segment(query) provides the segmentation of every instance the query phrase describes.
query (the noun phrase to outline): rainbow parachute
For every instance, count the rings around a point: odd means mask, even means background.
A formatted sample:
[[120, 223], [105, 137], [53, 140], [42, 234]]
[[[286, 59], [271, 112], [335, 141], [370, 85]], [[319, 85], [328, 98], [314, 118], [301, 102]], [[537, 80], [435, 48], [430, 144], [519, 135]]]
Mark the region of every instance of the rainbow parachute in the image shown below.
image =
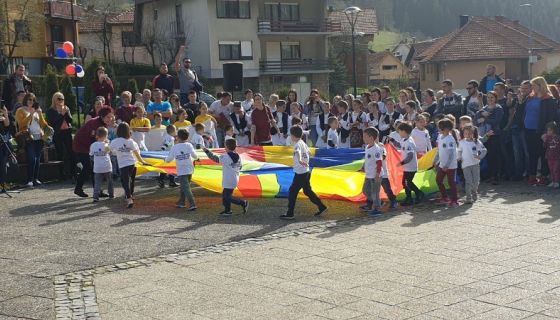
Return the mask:
[[[253, 147], [236, 149], [243, 161], [243, 166], [238, 187], [235, 191], [235, 195], [246, 198], [286, 198], [294, 175], [292, 167], [293, 148], [289, 147], [270, 146], [272, 147]], [[362, 191], [365, 174], [361, 171], [364, 160], [364, 149], [311, 149], [312, 156], [310, 163], [312, 189], [323, 199], [331, 199], [357, 202], [366, 201]], [[195, 162], [195, 170], [192, 181], [203, 188], [216, 192], [222, 192], [222, 166], [212, 161], [200, 150], [198, 156], [200, 160]], [[435, 172], [431, 169], [437, 150], [433, 150], [419, 159], [419, 171], [415, 177], [414, 181], [421, 190], [427, 193], [436, 192]], [[168, 152], [142, 152], [142, 156], [151, 166], [138, 165], [138, 175], [153, 172], [175, 174], [175, 164], [163, 162]], [[398, 166], [400, 159], [400, 153], [391, 145], [386, 145], [387, 153], [387, 163], [390, 174], [391, 187], [395, 194], [399, 194], [403, 191], [402, 184], [403, 169]], [[222, 154], [224, 149], [214, 149], [215, 154]]]

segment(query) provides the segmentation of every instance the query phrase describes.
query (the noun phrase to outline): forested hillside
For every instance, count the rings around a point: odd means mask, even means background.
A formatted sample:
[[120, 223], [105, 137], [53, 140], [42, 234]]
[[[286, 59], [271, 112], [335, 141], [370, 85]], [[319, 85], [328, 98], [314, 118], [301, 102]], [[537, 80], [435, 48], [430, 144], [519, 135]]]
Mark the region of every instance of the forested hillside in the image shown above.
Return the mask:
[[380, 29], [396, 31], [418, 36], [419, 38], [440, 36], [449, 32], [458, 27], [460, 14], [492, 16], [502, 15], [520, 22], [527, 26], [531, 25], [530, 8], [519, 6], [525, 3], [534, 3], [533, 10], [534, 29], [560, 42], [560, 0], [427, 0], [330, 0], [329, 4], [339, 9], [352, 5], [368, 8], [376, 8]]

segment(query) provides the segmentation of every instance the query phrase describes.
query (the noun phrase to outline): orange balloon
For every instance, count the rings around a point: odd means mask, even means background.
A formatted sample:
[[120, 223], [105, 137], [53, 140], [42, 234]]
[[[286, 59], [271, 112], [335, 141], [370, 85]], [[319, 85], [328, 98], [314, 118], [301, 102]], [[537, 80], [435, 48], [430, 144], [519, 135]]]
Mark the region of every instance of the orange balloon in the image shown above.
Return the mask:
[[68, 54], [72, 54], [74, 49], [74, 45], [69, 41], [67, 41], [63, 43], [63, 50]]
[[67, 66], [65, 70], [68, 76], [69, 75], [75, 75], [76, 73], [75, 66], [74, 64], [71, 64], [67, 65]]

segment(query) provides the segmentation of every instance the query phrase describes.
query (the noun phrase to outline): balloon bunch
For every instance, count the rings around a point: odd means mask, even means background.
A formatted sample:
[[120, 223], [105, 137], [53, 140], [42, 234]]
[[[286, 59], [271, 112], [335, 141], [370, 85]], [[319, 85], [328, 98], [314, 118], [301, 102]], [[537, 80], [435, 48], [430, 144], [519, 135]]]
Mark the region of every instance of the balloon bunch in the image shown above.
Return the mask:
[[[73, 55], [74, 50], [74, 46], [72, 42], [68, 41], [63, 43], [62, 47], [56, 49], [56, 57], [62, 59], [66, 59]], [[75, 62], [71, 62], [73, 63], [67, 65], [65, 69], [67, 75], [72, 76], [76, 76], [79, 78], [83, 78], [85, 75], [85, 71], [83, 67]]]

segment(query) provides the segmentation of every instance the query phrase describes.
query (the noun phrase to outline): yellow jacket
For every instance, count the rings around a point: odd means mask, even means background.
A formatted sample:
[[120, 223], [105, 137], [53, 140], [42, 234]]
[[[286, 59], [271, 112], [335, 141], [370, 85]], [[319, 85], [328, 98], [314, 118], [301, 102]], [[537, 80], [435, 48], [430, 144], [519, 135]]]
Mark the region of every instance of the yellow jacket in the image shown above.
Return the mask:
[[[18, 127], [18, 132], [21, 132], [27, 130], [32, 121], [33, 115], [25, 110], [25, 107], [20, 107], [16, 112], [15, 116]], [[42, 129], [47, 128], [48, 124], [44, 118], [44, 116], [42, 112], [39, 116], [39, 124]]]

